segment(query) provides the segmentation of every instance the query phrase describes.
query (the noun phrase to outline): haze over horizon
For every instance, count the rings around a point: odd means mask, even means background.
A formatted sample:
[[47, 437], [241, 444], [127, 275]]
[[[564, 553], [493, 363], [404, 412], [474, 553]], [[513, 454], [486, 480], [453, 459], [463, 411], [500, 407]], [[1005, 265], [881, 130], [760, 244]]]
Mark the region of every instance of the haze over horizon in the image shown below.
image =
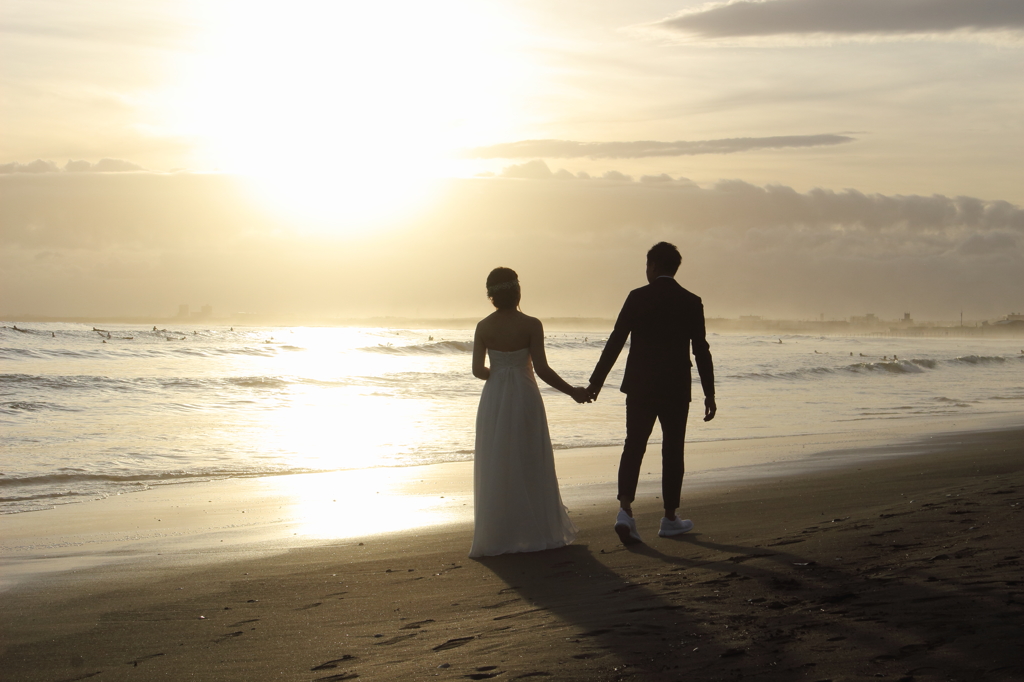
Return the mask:
[[627, 291], [643, 284], [644, 253], [656, 240], [672, 241], [684, 254], [678, 281], [703, 297], [708, 317], [844, 318], [871, 312], [884, 318], [989, 319], [1024, 309], [1024, 119], [1024, 4], [997, 0], [794, 0], [618, 3], [456, 2], [362, 6], [300, 1], [287, 6], [237, 2], [9, 0], [1, 11], [0, 316], [170, 316], [180, 303], [211, 304], [215, 311], [335, 317], [480, 317], [488, 312], [483, 280], [494, 265], [514, 267], [522, 277], [524, 311], [543, 316], [614, 317]]

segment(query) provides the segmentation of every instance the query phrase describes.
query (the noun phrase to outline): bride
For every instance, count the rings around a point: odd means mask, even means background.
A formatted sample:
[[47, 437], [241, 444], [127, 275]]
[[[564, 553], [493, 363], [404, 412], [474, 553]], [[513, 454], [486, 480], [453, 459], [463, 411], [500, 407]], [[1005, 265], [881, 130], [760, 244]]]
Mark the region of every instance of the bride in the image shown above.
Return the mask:
[[[546, 362], [542, 322], [517, 310], [521, 292], [516, 271], [499, 266], [487, 278], [487, 294], [497, 310], [476, 325], [473, 354], [473, 375], [486, 381], [481, 397], [476, 422], [474, 477], [475, 526], [471, 557], [543, 550], [565, 546], [575, 539], [577, 529], [569, 518], [560, 496], [544, 406], [534, 374], [556, 389], [573, 397], [578, 403], [590, 402], [586, 388], [569, 386]], [[489, 357], [490, 367], [485, 366], [485, 355]]]

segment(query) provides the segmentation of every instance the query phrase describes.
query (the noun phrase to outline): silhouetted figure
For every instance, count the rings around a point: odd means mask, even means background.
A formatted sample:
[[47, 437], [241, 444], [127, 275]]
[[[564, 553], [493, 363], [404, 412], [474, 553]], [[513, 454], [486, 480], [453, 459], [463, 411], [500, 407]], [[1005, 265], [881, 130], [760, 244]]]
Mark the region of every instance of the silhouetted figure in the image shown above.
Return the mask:
[[560, 496], [551, 442], [543, 402], [534, 373], [551, 386], [581, 402], [589, 402], [587, 388], [568, 385], [547, 363], [542, 322], [518, 310], [521, 292], [517, 274], [509, 268], [495, 268], [487, 278], [487, 293], [496, 310], [478, 323], [474, 336], [472, 366], [473, 375], [486, 381], [477, 411], [474, 466], [474, 536], [470, 556], [474, 557], [550, 549], [567, 545], [575, 539], [577, 529], [569, 518]]
[[620, 505], [614, 528], [624, 544], [641, 542], [632, 513], [631, 504], [634, 499], [642, 460], [655, 420], [660, 421], [663, 435], [662, 458], [662, 490], [665, 513], [658, 535], [667, 536], [688, 532], [693, 526], [692, 522], [674, 516], [679, 504], [684, 467], [684, 440], [691, 395], [691, 343], [705, 397], [705, 422], [714, 419], [716, 411], [713, 364], [706, 333], [703, 305], [699, 297], [680, 286], [673, 278], [681, 262], [681, 256], [674, 245], [661, 241], [648, 251], [646, 271], [648, 285], [629, 293], [591, 378], [589, 393], [595, 400], [628, 337], [631, 344], [620, 390], [626, 394], [626, 437], [618, 473], [618, 498]]

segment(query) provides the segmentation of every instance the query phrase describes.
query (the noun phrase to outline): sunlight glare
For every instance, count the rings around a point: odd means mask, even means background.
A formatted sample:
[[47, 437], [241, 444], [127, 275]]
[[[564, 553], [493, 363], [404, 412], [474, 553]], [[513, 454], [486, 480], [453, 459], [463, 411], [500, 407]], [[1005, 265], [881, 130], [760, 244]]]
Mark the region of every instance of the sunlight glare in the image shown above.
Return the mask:
[[402, 486], [409, 477], [418, 473], [408, 468], [398, 469], [386, 468], [265, 478], [260, 480], [264, 485], [291, 500], [291, 506], [284, 515], [297, 524], [295, 534], [306, 538], [329, 539], [352, 538], [468, 520], [469, 508], [463, 506], [461, 496], [456, 506], [454, 497], [448, 499], [434, 495], [403, 495]]
[[193, 61], [189, 88], [179, 105], [184, 130], [203, 139], [222, 170], [255, 178], [254, 191], [271, 206], [304, 223], [343, 232], [369, 228], [398, 219], [427, 199], [430, 179], [442, 175], [456, 150], [505, 127], [514, 113], [510, 103], [523, 66], [508, 47], [511, 22], [495, 14], [490, 5], [459, 0], [437, 3], [349, 3], [302, 1], [286, 5], [226, 0], [201, 5], [206, 30], [205, 51]]

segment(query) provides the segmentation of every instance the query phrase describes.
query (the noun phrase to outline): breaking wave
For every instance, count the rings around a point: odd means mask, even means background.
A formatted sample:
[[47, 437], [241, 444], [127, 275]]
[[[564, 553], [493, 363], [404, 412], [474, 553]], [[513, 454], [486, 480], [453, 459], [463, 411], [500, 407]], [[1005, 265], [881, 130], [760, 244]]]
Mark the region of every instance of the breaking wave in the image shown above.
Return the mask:
[[473, 345], [472, 341], [447, 341], [430, 342], [421, 344], [403, 345], [382, 344], [375, 346], [361, 348], [362, 351], [400, 355], [430, 355], [472, 353]]

